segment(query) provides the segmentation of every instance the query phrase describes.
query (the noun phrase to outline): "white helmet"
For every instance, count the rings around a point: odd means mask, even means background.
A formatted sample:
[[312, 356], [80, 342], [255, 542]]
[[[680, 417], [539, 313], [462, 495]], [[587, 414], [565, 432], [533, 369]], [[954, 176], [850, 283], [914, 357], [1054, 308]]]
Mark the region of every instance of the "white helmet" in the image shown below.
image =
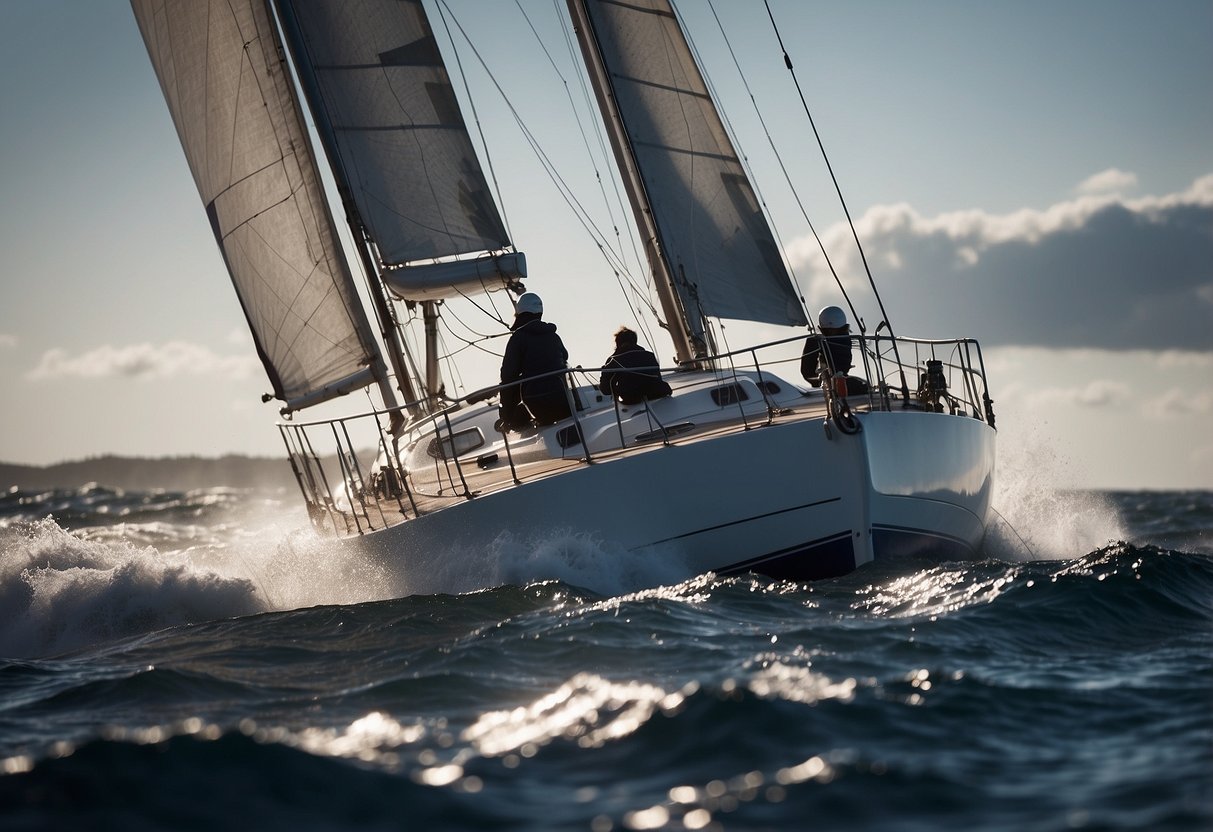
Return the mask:
[[524, 292], [518, 299], [515, 309], [516, 314], [530, 313], [532, 314], [541, 315], [543, 311], [543, 306], [541, 298], [536, 294], [532, 292]]
[[820, 310], [818, 317], [818, 324], [821, 329], [841, 329], [849, 326], [845, 311], [837, 306], [827, 306]]

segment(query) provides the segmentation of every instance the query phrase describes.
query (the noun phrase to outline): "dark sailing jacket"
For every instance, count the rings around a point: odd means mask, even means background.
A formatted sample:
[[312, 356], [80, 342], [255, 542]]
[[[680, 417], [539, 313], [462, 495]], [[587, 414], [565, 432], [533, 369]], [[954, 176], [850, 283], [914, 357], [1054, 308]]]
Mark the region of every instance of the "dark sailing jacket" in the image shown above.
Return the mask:
[[[813, 386], [820, 386], [820, 363], [824, 356], [832, 373], [849, 373], [853, 365], [851, 335], [836, 335], [824, 336], [814, 334], [806, 339], [801, 360], [801, 375]], [[822, 345], [824, 341], [826, 351], [823, 357]]]
[[[557, 327], [533, 315], [523, 314], [516, 320], [503, 357], [500, 377], [503, 384], [516, 380], [563, 369], [567, 366], [568, 353], [557, 333]], [[563, 378], [559, 374], [525, 382], [502, 390], [501, 397], [503, 407], [516, 406], [518, 402], [539, 399], [565, 399]]]
[[653, 399], [670, 395], [672, 389], [660, 378], [659, 362], [653, 353], [636, 344], [617, 348], [605, 363], [599, 386], [601, 392], [608, 395], [617, 395], [623, 404], [638, 404], [646, 398]]

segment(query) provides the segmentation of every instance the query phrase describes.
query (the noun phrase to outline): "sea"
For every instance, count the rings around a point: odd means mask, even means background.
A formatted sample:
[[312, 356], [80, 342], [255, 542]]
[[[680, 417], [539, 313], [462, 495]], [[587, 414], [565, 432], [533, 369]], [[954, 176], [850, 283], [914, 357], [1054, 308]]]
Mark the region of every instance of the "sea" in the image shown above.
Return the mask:
[[1213, 830], [1213, 491], [1076, 491], [1045, 488], [1029, 479], [995, 499], [998, 514], [981, 557], [970, 561], [909, 560], [874, 563], [842, 578], [809, 583], [708, 575], [653, 587], [582, 537], [554, 534], [537, 551], [555, 579], [450, 596], [384, 598], [376, 570], [299, 543], [311, 534], [297, 494], [215, 488], [184, 493], [119, 491], [98, 485], [42, 492], [14, 490], [0, 496], [0, 830], [941, 830]]

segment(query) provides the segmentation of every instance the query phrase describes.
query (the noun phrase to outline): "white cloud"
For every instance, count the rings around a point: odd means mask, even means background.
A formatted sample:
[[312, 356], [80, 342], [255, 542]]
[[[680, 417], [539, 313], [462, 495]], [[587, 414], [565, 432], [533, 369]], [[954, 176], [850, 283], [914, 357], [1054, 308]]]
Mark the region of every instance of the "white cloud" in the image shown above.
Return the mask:
[[1202, 416], [1213, 412], [1213, 391], [1196, 391], [1171, 388], [1161, 395], [1146, 402], [1143, 408], [1144, 413], [1152, 418], [1165, 420], [1190, 416]]
[[1138, 180], [1135, 174], [1114, 168], [1110, 168], [1088, 178], [1077, 186], [1076, 191], [1081, 194], [1117, 193], [1136, 187]]
[[1122, 382], [1106, 380], [1093, 380], [1084, 385], [1071, 387], [1055, 387], [1036, 390], [1028, 394], [1027, 399], [1030, 408], [1053, 407], [1060, 405], [1068, 405], [1089, 408], [1102, 408], [1120, 404], [1130, 395], [1130, 387]]
[[184, 375], [213, 375], [245, 379], [256, 371], [259, 365], [256, 359], [251, 357], [218, 355], [207, 347], [197, 344], [175, 341], [159, 345], [144, 343], [119, 347], [105, 345], [74, 356], [61, 349], [53, 349], [44, 353], [38, 365], [26, 375], [32, 380], [43, 380], [68, 377], [94, 379], [120, 377], [143, 379], [169, 378]]
[[1168, 369], [1172, 368], [1193, 369], [1197, 371], [1213, 372], [1213, 353], [1209, 353], [1178, 350], [1167, 350], [1160, 353], [1150, 355], [1160, 368]]
[[[1213, 211], [1213, 175], [1206, 175], [1180, 193], [1129, 199], [1109, 194], [1087, 194], [1039, 209], [1027, 208], [1001, 215], [973, 209], [927, 217], [906, 203], [872, 207], [857, 220], [857, 230], [897, 333], [932, 337], [957, 324], [987, 345], [1042, 345], [1077, 348], [1213, 351]], [[838, 289], [815, 240], [801, 237], [788, 245], [787, 254], [813, 306], [838, 300]], [[844, 285], [864, 313], [871, 311], [866, 277], [849, 228], [839, 223], [823, 233], [823, 243]]]
[[15, 347], [18, 341], [17, 336], [10, 334], [0, 333], [0, 348], [10, 348]]

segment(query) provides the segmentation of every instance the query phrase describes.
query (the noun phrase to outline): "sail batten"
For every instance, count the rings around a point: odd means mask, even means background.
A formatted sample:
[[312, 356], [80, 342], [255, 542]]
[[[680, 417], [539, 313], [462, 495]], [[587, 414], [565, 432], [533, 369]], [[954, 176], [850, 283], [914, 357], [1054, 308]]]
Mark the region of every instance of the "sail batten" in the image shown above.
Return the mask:
[[285, 73], [273, 20], [263, 0], [132, 0], [132, 6], [214, 234], [274, 393], [291, 410], [302, 402], [316, 403], [384, 378], [382, 363], [339, 242], [293, 88]]

